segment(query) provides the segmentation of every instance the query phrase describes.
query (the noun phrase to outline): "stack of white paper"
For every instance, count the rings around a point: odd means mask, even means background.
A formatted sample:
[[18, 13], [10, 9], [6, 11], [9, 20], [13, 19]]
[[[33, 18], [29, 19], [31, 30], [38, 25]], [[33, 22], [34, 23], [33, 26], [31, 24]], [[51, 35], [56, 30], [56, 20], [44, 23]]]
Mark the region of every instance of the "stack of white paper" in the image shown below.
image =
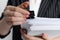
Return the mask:
[[[60, 30], [60, 19], [56, 18], [34, 18], [36, 19], [31, 19], [27, 20], [27, 21], [23, 27], [24, 29], [25, 27], [28, 31], [28, 34], [32, 35], [32, 31], [34, 35], [41, 34], [39, 32], [42, 30], [54, 30], [52, 31], [56, 30]], [[26, 25], [26, 23], [27, 23], [27, 24]], [[28, 27], [28, 25], [29, 25], [29, 26]]]
[[27, 20], [28, 24], [32, 25], [31, 26], [30, 29], [33, 30], [60, 30], [60, 19], [56, 18], [34, 18], [36, 19], [31, 19]]

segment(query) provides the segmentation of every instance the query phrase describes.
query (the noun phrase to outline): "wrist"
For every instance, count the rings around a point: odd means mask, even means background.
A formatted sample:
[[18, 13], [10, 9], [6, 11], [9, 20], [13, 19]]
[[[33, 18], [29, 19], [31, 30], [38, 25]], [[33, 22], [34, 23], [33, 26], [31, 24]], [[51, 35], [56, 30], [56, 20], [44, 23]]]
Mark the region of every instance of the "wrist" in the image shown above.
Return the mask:
[[3, 18], [0, 22], [0, 35], [5, 35], [9, 32], [12, 25], [9, 25]]

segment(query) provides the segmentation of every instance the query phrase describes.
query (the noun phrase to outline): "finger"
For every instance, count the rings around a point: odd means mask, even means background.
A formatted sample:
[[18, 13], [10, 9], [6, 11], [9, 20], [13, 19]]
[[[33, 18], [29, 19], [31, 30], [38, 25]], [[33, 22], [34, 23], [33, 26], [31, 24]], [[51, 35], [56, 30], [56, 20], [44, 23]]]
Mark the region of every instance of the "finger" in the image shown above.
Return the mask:
[[29, 15], [30, 13], [28, 11], [18, 7], [16, 8], [16, 12], [22, 13], [24, 15]]
[[14, 25], [20, 25], [26, 22], [15, 22], [7, 21], [9, 24]]
[[28, 11], [21, 8], [12, 6], [8, 6], [7, 8], [6, 6], [6, 10], [15, 11], [21, 13], [25, 15], [29, 15], [30, 13]]
[[4, 12], [4, 16], [13, 16], [14, 15], [14, 11], [7, 10]]
[[21, 25], [25, 23], [25, 21], [13, 22], [15, 21], [6, 21], [8, 24], [13, 25]]
[[21, 28], [20, 31], [23, 37], [27, 40], [43, 40], [43, 39], [36, 37], [31, 36], [26, 34], [25, 33]]
[[48, 35], [46, 33], [42, 33], [42, 38], [46, 40], [48, 39]]
[[4, 12], [4, 16], [9, 16], [7, 17], [11, 16], [18, 17], [22, 17], [25, 18], [30, 16], [28, 15], [24, 15], [18, 12], [10, 11], [11, 10], [7, 10]]
[[21, 28], [20, 31], [22, 35], [25, 39], [30, 39], [32, 37], [26, 34], [25, 33]]
[[5, 10], [9, 10], [14, 11], [16, 10], [16, 7], [14, 6], [7, 6]]
[[7, 21], [16, 22], [21, 22], [26, 21], [26, 18], [14, 17], [6, 17], [7, 19], [6, 18]]
[[25, 2], [18, 6], [19, 7], [24, 9], [28, 7], [29, 6], [29, 2], [27, 2], [29, 1]]

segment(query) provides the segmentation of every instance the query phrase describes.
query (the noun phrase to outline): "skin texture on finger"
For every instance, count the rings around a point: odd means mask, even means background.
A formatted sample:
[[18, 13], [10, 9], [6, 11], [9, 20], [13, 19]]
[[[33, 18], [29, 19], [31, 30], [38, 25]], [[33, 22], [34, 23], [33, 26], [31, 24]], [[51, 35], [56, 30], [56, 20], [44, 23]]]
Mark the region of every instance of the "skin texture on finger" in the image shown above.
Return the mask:
[[21, 21], [26, 21], [26, 18], [16, 17], [6, 17], [7, 22], [8, 21], [15, 22], [21, 22], [19, 21], [23, 22]]
[[48, 35], [46, 33], [42, 33], [42, 38], [44, 38], [46, 40], [48, 39]]
[[27, 8], [29, 6], [29, 2], [27, 2], [29, 1], [25, 2], [18, 6], [19, 7], [23, 9]]
[[15, 26], [16, 25], [22, 25], [22, 24], [26, 22], [24, 21], [16, 22], [6, 21], [9, 25], [10, 25], [10, 24]]
[[[16, 8], [14, 9], [10, 7], [7, 9], [9, 13], [9, 9], [10, 11], [14, 10], [15, 10], [15, 12], [18, 12], [24, 15], [29, 15], [30, 13], [28, 11], [18, 7], [14, 7]], [[14, 12], [14, 11], [13, 11], [13, 12]]]
[[7, 6], [5, 10], [9, 10], [14, 11], [16, 10], [16, 7], [14, 6]]
[[6, 9], [11, 11], [15, 11], [23, 14], [28, 15], [30, 14], [28, 11], [21, 8], [12, 6], [8, 6]]
[[21, 17], [26, 18], [30, 16], [28, 15], [24, 15], [18, 12], [10, 11], [11, 10], [7, 10], [4, 12], [4, 16], [9, 17], [14, 17], [12, 16], [17, 17]]
[[[30, 13], [28, 11], [18, 7], [15, 7], [15, 6], [7, 6], [6, 9], [5, 13], [9, 13], [10, 14], [10, 13], [13, 13], [15, 11], [15, 12], [18, 12], [24, 15], [29, 15]], [[12, 12], [11, 12], [12, 11]], [[10, 13], [9, 12], [10, 12]]]
[[23, 15], [23, 14], [18, 12], [14, 12], [13, 16], [18, 17], [26, 18], [30, 15], [26, 16], [28, 15]]
[[[15, 7], [15, 6], [7, 6], [4, 13], [4, 15], [6, 19], [5, 20], [10, 22], [10, 21], [13, 21], [14, 22], [14, 21], [19, 21], [20, 22], [20, 19], [15, 19], [13, 20], [13, 18], [12, 19], [7, 17], [20, 17], [20, 18], [24, 18], [25, 16], [26, 18], [29, 17], [29, 15], [30, 13], [27, 10], [25, 10], [19, 7]], [[24, 3], [24, 7], [26, 4], [28, 5], [27, 2], [26, 3]], [[27, 6], [26, 6], [27, 7]], [[23, 20], [22, 20], [23, 21]], [[25, 20], [24, 20], [25, 21]], [[23, 23], [23, 22], [22, 22]]]
[[45, 40], [54, 40], [46, 34], [47, 33], [42, 33], [42, 38]]
[[24, 15], [29, 15], [30, 13], [28, 11], [18, 7], [16, 8], [16, 12], [22, 13]]

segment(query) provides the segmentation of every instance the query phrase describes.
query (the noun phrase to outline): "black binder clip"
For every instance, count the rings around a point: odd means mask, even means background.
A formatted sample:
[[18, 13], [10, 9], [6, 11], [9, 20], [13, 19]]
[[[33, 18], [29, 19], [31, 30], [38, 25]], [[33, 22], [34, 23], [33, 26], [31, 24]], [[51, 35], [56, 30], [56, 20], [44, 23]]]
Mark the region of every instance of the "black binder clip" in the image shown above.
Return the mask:
[[34, 19], [35, 17], [34, 11], [29, 11], [30, 13], [29, 17], [26, 19]]

